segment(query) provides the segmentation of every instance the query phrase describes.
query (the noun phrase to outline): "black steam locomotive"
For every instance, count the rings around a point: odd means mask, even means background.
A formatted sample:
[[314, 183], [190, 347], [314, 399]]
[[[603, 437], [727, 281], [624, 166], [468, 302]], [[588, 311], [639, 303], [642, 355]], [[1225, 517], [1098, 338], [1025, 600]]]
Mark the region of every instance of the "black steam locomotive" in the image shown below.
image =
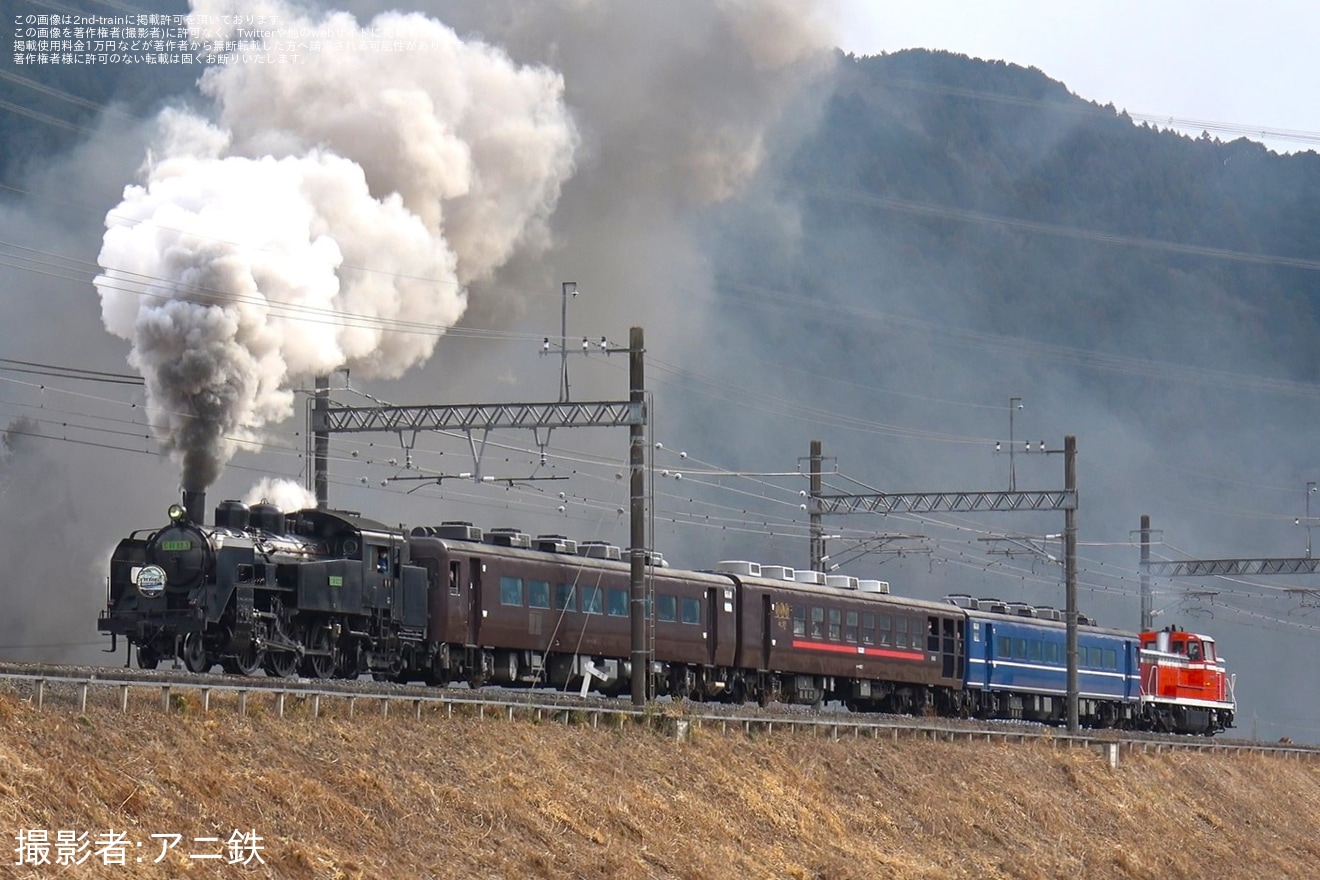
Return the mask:
[[374, 521], [346, 513], [306, 510], [287, 516], [273, 505], [225, 501], [215, 509], [215, 527], [204, 527], [199, 516], [180, 505], [170, 506], [168, 526], [151, 532], [138, 531], [120, 542], [111, 559], [108, 609], [99, 616], [99, 630], [112, 634], [112, 651], [121, 635], [136, 647], [139, 666], [154, 669], [162, 658], [178, 658], [193, 672], [205, 672], [218, 662], [230, 673], [251, 674], [261, 669], [274, 676], [353, 677], [366, 672], [399, 675], [427, 640], [427, 576], [424, 569], [408, 564], [407, 545], [400, 533]]

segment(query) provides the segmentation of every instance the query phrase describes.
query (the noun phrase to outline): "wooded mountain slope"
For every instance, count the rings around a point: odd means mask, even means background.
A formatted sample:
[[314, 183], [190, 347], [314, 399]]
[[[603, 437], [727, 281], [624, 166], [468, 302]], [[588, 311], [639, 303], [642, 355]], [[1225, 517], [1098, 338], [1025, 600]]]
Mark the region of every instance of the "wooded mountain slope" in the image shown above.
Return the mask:
[[825, 297], [823, 303], [860, 300], [937, 315], [963, 315], [972, 296], [980, 330], [1214, 367], [1223, 363], [1223, 326], [1233, 327], [1248, 344], [1269, 343], [1274, 367], [1297, 379], [1320, 377], [1320, 360], [1313, 345], [1320, 272], [1288, 262], [1320, 260], [1320, 161], [1314, 151], [1282, 156], [1246, 138], [1226, 143], [1204, 134], [1198, 139], [1136, 123], [1125, 113], [1085, 100], [1037, 69], [923, 49], [882, 56], [841, 58], [822, 115], [783, 167], [779, 196], [801, 205], [802, 250], [758, 249], [755, 235], [724, 260], [732, 278], [760, 274], [767, 285], [791, 276], [800, 290], [850, 290], [857, 295]]

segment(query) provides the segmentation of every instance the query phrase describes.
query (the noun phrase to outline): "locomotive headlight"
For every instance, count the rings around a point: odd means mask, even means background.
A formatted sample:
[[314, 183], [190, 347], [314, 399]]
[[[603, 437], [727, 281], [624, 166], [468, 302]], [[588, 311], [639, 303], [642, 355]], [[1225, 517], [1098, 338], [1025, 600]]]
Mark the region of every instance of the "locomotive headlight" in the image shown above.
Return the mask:
[[169, 506], [167, 513], [169, 518], [173, 522], [180, 522], [186, 517], [186, 509], [180, 504], [176, 503]]

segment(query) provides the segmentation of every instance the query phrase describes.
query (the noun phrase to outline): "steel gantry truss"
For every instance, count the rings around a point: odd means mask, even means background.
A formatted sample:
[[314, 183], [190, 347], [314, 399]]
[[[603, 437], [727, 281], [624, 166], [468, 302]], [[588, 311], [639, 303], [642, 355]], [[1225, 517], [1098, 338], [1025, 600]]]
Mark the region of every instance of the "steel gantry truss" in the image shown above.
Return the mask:
[[618, 402], [541, 403], [397, 406], [346, 406], [330, 404], [319, 410], [320, 418], [314, 418], [313, 429], [331, 433], [382, 432], [459, 431], [510, 429], [539, 429], [593, 427], [621, 427], [645, 424], [644, 403], [623, 400]]
[[[1169, 577], [1201, 577], [1314, 574], [1320, 571], [1320, 559], [1309, 555], [1302, 557], [1277, 557], [1194, 559], [1166, 561], [1154, 561], [1150, 559], [1151, 531], [1149, 515], [1142, 515], [1141, 521], [1140, 556], [1142, 630], [1154, 629], [1153, 596], [1149, 578], [1154, 576]], [[1311, 593], [1311, 590], [1296, 590], [1297, 593]]]
[[1171, 561], [1155, 561], [1146, 563], [1146, 571], [1153, 576], [1180, 577], [1239, 575], [1312, 574], [1320, 568], [1320, 558], [1246, 558], [1242, 559], [1214, 559]]
[[330, 433], [464, 431], [472, 443], [472, 432], [508, 429], [539, 429], [627, 426], [630, 430], [630, 607], [632, 680], [632, 699], [635, 704], [646, 703], [649, 665], [646, 626], [649, 604], [646, 592], [645, 565], [653, 557], [646, 546], [646, 524], [645, 466], [647, 414], [644, 385], [644, 335], [641, 327], [632, 327], [628, 349], [602, 347], [603, 353], [628, 352], [630, 397], [627, 401], [443, 405], [396, 406], [347, 406], [330, 404], [328, 378], [318, 377], [310, 417], [314, 451], [313, 482], [319, 508], [328, 507], [328, 437]]
[[1017, 491], [890, 493], [827, 495], [817, 496], [819, 513], [823, 515], [834, 514], [913, 512], [959, 512], [1076, 510], [1077, 498], [1075, 490], [1056, 491]]
[[818, 571], [822, 549], [820, 516], [832, 514], [920, 512], [962, 512], [1063, 510], [1065, 514], [1064, 557], [1066, 604], [1067, 720], [1068, 730], [1075, 733], [1079, 727], [1078, 709], [1079, 693], [1077, 657], [1077, 634], [1076, 513], [1078, 505], [1075, 464], [1076, 437], [1068, 434], [1062, 450], [1042, 450], [1047, 453], [1064, 454], [1065, 489], [1049, 491], [922, 492], [910, 493], [823, 494], [820, 489], [821, 449], [819, 441], [813, 441], [811, 447], [811, 566]]

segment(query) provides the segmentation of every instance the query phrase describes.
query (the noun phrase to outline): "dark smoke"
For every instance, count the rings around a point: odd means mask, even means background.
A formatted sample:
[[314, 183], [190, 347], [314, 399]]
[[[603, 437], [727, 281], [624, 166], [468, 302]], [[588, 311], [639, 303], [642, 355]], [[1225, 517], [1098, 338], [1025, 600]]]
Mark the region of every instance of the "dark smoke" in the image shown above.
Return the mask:
[[87, 656], [87, 646], [96, 642], [95, 621], [104, 592], [95, 588], [102, 581], [100, 547], [85, 540], [85, 519], [80, 516], [67, 480], [67, 470], [51, 450], [35, 420], [20, 418], [7, 424], [0, 445], [0, 552], [7, 572], [0, 587], [5, 612], [0, 615], [0, 653], [11, 659], [59, 662]]
[[[464, 314], [470, 281], [487, 278], [519, 250], [539, 251], [546, 245], [545, 223], [571, 170], [576, 134], [562, 99], [563, 79], [548, 67], [516, 66], [500, 48], [460, 38], [442, 23], [414, 14], [385, 13], [363, 24], [426, 48], [420, 52], [328, 50], [306, 64], [232, 65], [207, 69], [201, 83], [219, 121], [172, 108], [159, 114], [156, 146], [149, 152], [141, 184], [125, 188], [123, 201], [107, 215], [97, 283], [107, 330], [133, 342], [131, 362], [146, 378], [151, 420], [163, 447], [181, 460], [184, 489], [209, 487], [241, 444], [260, 439], [263, 427], [292, 416], [293, 389], [301, 380], [342, 367], [364, 377], [395, 377], [428, 359], [438, 339]], [[261, 8], [286, 26], [351, 37], [361, 25], [346, 13], [312, 15], [272, 1]], [[219, 23], [223, 5], [196, 0], [193, 9]]]

